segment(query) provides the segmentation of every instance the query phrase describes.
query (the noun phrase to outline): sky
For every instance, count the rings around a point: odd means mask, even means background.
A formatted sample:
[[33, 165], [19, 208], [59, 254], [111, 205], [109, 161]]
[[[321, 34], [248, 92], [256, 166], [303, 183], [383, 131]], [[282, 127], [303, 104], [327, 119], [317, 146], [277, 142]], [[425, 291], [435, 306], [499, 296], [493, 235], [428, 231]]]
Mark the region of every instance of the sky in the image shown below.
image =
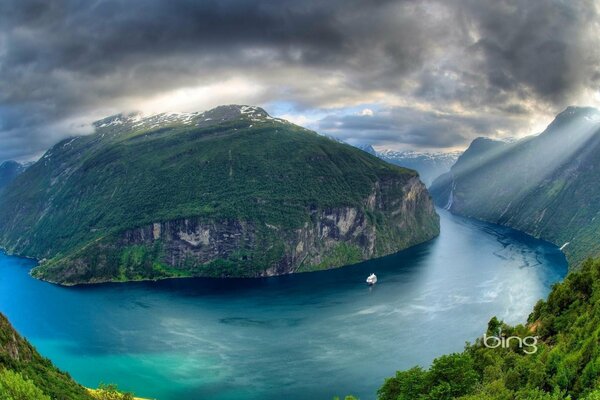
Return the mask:
[[223, 104], [245, 104], [261, 106], [274, 115], [348, 142], [398, 150], [449, 151], [465, 148], [475, 137], [516, 138], [542, 131], [555, 115], [569, 105], [600, 106], [600, 2], [596, 0], [370, 0], [278, 0], [268, 1], [246, 0], [96, 0], [3, 0], [0, 4], [0, 160], [33, 160], [62, 138], [92, 132], [91, 121], [120, 112], [140, 111], [146, 114], [179, 111], [201, 111]]

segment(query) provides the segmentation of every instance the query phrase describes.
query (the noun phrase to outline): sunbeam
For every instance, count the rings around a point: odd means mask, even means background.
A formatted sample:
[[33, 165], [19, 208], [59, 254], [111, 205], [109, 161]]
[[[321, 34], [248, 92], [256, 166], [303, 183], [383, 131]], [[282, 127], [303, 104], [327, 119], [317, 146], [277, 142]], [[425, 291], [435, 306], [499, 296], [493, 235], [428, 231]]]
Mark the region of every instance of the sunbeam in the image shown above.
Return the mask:
[[[600, 126], [600, 113], [594, 109], [580, 109], [568, 108], [555, 119], [542, 134], [526, 138], [514, 143], [507, 143], [481, 139], [473, 144], [471, 149], [466, 152], [448, 174], [437, 181], [432, 188], [434, 192], [445, 186], [455, 188], [447, 193], [447, 208], [465, 206], [456, 203], [454, 190], [466, 190], [462, 188], [456, 188], [455, 180], [468, 181], [468, 194], [464, 193], [461, 199], [471, 207], [476, 207], [484, 201], [490, 200], [502, 209], [502, 214], [540, 187], [545, 181], [563, 167], [565, 162], [581, 152], [585, 152], [590, 141], [598, 137]], [[515, 174], [509, 171], [522, 171]]]

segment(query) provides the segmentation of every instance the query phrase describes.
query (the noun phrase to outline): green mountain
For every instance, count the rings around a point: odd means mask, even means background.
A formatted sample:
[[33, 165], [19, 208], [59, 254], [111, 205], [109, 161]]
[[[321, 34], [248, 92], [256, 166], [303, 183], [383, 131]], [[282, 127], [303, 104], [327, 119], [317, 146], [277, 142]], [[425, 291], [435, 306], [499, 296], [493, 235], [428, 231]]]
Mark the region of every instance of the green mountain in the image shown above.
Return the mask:
[[432, 184], [430, 191], [437, 205], [448, 209], [455, 213], [509, 226], [552, 242], [561, 247], [574, 267], [582, 263], [587, 257], [600, 255], [600, 189], [597, 184], [600, 180], [600, 112], [592, 108], [580, 108], [570, 107], [557, 116], [543, 133], [514, 143], [505, 143], [482, 138], [475, 140], [448, 173], [441, 176]]
[[391, 165], [348, 145], [342, 144], [280, 119], [272, 118], [261, 108], [245, 106], [222, 106], [203, 113], [163, 114], [147, 118], [136, 115], [118, 115], [96, 122], [94, 134], [61, 141], [16, 179], [0, 199], [0, 245], [11, 252], [43, 259], [33, 273], [36, 277], [64, 284], [187, 276], [243, 277], [266, 276], [332, 268], [392, 253], [433, 238], [439, 231], [439, 220], [427, 191], [414, 171]]
[[86, 389], [72, 380], [70, 376], [60, 371], [47, 359], [43, 357], [24, 339], [14, 330], [4, 315], [0, 314], [0, 399], [34, 399], [38, 400], [49, 399], [92, 400], [93, 398]]

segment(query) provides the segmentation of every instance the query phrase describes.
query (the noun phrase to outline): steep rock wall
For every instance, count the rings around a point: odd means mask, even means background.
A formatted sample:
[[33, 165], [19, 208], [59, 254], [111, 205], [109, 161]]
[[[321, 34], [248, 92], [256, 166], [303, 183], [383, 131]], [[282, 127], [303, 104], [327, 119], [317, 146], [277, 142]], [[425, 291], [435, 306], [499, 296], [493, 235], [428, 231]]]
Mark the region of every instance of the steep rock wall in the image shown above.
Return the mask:
[[49, 264], [43, 264], [33, 273], [38, 277], [60, 283], [70, 284], [116, 280], [156, 279], [173, 276], [249, 277], [270, 276], [332, 268], [390, 254], [431, 239], [439, 233], [439, 220], [427, 190], [417, 177], [406, 179], [393, 178], [377, 181], [362, 207], [344, 207], [308, 210], [309, 219], [299, 228], [289, 229], [263, 222], [228, 219], [224, 220], [209, 220], [199, 217], [192, 217], [166, 221], [159, 221], [123, 232], [83, 249], [74, 256], [53, 261]]

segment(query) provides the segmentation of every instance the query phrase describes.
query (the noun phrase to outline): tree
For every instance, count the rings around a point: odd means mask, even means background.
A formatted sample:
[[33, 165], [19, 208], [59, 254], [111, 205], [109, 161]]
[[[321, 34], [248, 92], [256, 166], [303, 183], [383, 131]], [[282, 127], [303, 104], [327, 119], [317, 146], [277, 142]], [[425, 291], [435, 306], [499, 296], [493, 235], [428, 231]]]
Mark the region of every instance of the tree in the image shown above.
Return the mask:
[[478, 375], [474, 368], [474, 363], [470, 355], [463, 353], [454, 353], [449, 355], [445, 355], [434, 360], [428, 375], [430, 399], [450, 399], [470, 393], [474, 387], [478, 382]]
[[120, 392], [115, 384], [101, 384], [97, 390], [93, 391], [93, 395], [96, 399], [101, 400], [133, 400], [133, 395], [130, 393], [126, 393]]
[[405, 371], [398, 371], [395, 377], [387, 379], [382, 387], [378, 390], [378, 400], [407, 400], [416, 399], [426, 392], [427, 374], [421, 367], [415, 367]]
[[19, 373], [4, 369], [0, 371], [0, 398], [3, 400], [29, 400], [33, 399], [38, 400], [50, 400], [50, 397], [44, 394], [42, 390], [35, 386], [33, 381], [26, 379]]

